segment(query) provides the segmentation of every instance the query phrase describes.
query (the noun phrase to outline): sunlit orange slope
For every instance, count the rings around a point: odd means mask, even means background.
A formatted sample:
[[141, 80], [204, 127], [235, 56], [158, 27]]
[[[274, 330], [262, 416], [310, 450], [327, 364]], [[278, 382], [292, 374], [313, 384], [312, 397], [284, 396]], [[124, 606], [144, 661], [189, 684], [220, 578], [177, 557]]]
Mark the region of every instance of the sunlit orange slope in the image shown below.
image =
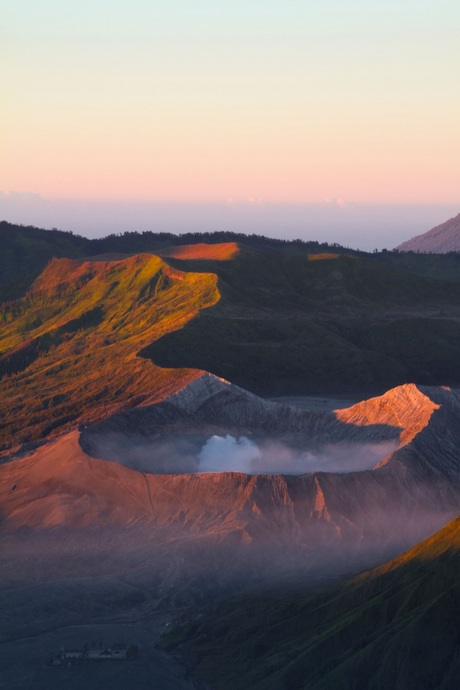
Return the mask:
[[460, 516], [457, 517], [442, 528], [442, 529], [394, 559], [383, 565], [368, 572], [357, 578], [356, 582], [371, 580], [382, 575], [401, 569], [408, 566], [411, 567], [431, 563], [435, 564], [442, 559], [445, 561], [452, 557], [458, 558], [460, 551]]
[[174, 258], [184, 260], [210, 260], [227, 261], [233, 259], [240, 251], [237, 242], [227, 242], [214, 244], [200, 243], [189, 245], [172, 246], [158, 251], [159, 256], [166, 258]]
[[401, 428], [399, 447], [409, 444], [427, 425], [434, 411], [440, 407], [426, 395], [414, 384], [406, 384], [388, 391], [385, 395], [365, 400], [347, 409], [340, 409], [335, 411], [336, 417], [342, 422], [361, 426], [372, 424], [385, 424]]
[[117, 261], [83, 261], [54, 258], [22, 299], [3, 305], [0, 314], [0, 374], [2, 378], [0, 391], [0, 450], [6, 451], [13, 441], [36, 440], [69, 422], [101, 419], [121, 407], [159, 400], [194, 379], [200, 372], [185, 369], [171, 370], [161, 369], [137, 355], [141, 349], [166, 333], [179, 329], [201, 309], [211, 306], [219, 299], [216, 275], [209, 273], [182, 272], [172, 268], [156, 256], [144, 254]]

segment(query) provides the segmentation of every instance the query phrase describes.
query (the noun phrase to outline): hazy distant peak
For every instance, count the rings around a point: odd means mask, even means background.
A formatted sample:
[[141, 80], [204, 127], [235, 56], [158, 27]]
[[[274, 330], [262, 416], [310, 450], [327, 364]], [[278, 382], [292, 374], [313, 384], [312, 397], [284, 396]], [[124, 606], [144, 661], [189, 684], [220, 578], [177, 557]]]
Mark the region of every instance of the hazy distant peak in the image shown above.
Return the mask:
[[416, 236], [395, 248], [399, 251], [413, 251], [425, 253], [445, 253], [453, 251], [460, 251], [460, 213], [434, 228], [423, 234]]

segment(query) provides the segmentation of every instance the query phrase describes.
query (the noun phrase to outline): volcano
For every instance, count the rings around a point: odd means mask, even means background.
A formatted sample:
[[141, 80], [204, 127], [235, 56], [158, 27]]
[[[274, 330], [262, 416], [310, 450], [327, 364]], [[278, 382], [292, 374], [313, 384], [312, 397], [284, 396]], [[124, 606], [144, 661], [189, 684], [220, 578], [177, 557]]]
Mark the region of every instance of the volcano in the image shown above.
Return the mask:
[[[210, 569], [222, 570], [222, 564], [232, 560], [231, 577], [239, 570], [260, 578], [262, 564], [270, 558], [272, 575], [333, 570], [339, 572], [398, 553], [442, 526], [457, 513], [460, 501], [460, 466], [458, 461], [460, 402], [458, 391], [405, 385], [344, 410], [328, 413], [311, 412], [264, 400], [211, 375], [203, 375], [161, 403], [120, 413], [44, 445], [27, 456], [1, 465], [3, 535], [18, 535], [20, 540], [62, 545], [63, 535], [72, 534], [72, 544], [90, 538], [95, 549], [111, 542], [111, 559], [129, 545], [137, 554], [133, 562], [143, 561], [141, 574], [163, 578], [165, 561], [175, 562], [176, 576], [197, 581]], [[245, 472], [225, 471], [225, 464], [213, 472], [200, 472], [199, 456], [210, 437], [245, 438], [260, 449], [256, 464]], [[17, 560], [10, 551], [11, 569]], [[288, 472], [282, 473], [283, 461], [288, 464]], [[129, 564], [131, 575], [138, 565]], [[90, 566], [97, 572], [97, 561]]]

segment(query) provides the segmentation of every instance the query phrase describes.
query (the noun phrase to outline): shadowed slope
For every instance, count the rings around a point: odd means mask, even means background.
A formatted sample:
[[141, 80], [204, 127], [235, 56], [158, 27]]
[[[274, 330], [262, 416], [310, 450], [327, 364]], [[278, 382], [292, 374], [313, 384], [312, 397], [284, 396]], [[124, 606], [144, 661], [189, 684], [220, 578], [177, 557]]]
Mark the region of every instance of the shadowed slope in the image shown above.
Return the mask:
[[90, 252], [91, 240], [66, 232], [55, 230], [48, 230], [11, 224], [5, 221], [0, 221], [0, 302], [18, 297], [25, 291], [53, 257], [81, 257]]
[[[460, 380], [460, 355], [459, 286], [402, 272], [363, 258], [326, 253], [295, 255], [279, 252], [257, 251], [244, 246], [231, 262], [213, 262], [212, 269], [219, 277], [219, 289], [223, 298], [211, 310], [190, 321], [182, 331], [169, 334], [141, 352], [160, 366], [186, 366], [204, 369], [262, 395], [304, 394], [308, 392], [345, 391], [368, 395], [411, 380], [423, 383], [457, 385]], [[206, 261], [177, 261], [177, 266], [209, 271]]]
[[170, 642], [186, 642], [183, 651], [190, 664], [198, 664], [195, 673], [206, 679], [214, 690], [229, 690], [237, 684], [257, 690], [384, 690], [394, 688], [409, 690], [456, 690], [460, 683], [460, 661], [457, 653], [460, 636], [460, 586], [458, 575], [460, 564], [460, 517], [439, 532], [393, 561], [347, 584], [314, 595], [282, 594], [242, 597], [217, 605], [200, 620], [175, 633]]
[[76, 261], [68, 259], [53, 260], [22, 299], [3, 305], [0, 316], [3, 323], [0, 339], [0, 375], [3, 374], [0, 405], [2, 442], [5, 448], [17, 438], [35, 440], [68, 422], [83, 419], [99, 419], [122, 406], [137, 404], [148, 399], [160, 399], [196, 377], [200, 373], [181, 370], [169, 371], [160, 369], [144, 359], [137, 357], [138, 351], [165, 333], [180, 328], [201, 309], [211, 306], [219, 299], [215, 274], [184, 273], [170, 267], [157, 257], [150, 255], [139, 255], [120, 261]]

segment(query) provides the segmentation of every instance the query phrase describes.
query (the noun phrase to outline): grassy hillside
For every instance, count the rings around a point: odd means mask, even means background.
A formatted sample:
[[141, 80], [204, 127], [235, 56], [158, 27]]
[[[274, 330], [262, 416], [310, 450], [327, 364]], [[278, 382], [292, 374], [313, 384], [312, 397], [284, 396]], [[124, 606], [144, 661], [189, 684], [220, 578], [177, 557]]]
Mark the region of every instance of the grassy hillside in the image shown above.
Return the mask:
[[86, 419], [101, 419], [115, 409], [162, 397], [196, 377], [197, 372], [164, 370], [137, 356], [138, 351], [170, 330], [180, 328], [201, 309], [209, 306], [219, 299], [215, 275], [208, 273], [182, 273], [170, 267], [157, 257], [150, 255], [140, 255], [119, 261], [82, 261], [55, 258], [37, 279], [24, 297], [0, 306], [0, 370], [1, 384], [0, 409], [0, 448], [6, 449], [19, 441], [37, 440], [68, 423]]
[[215, 605], [194, 621], [175, 631], [165, 643], [172, 648], [179, 647], [186, 662], [196, 676], [206, 680], [214, 690], [233, 690], [236, 686], [255, 690], [415, 690], [456, 690], [460, 685], [460, 659], [458, 652], [460, 637], [460, 517], [437, 534], [390, 563], [348, 583], [310, 594], [287, 593], [249, 594]]

